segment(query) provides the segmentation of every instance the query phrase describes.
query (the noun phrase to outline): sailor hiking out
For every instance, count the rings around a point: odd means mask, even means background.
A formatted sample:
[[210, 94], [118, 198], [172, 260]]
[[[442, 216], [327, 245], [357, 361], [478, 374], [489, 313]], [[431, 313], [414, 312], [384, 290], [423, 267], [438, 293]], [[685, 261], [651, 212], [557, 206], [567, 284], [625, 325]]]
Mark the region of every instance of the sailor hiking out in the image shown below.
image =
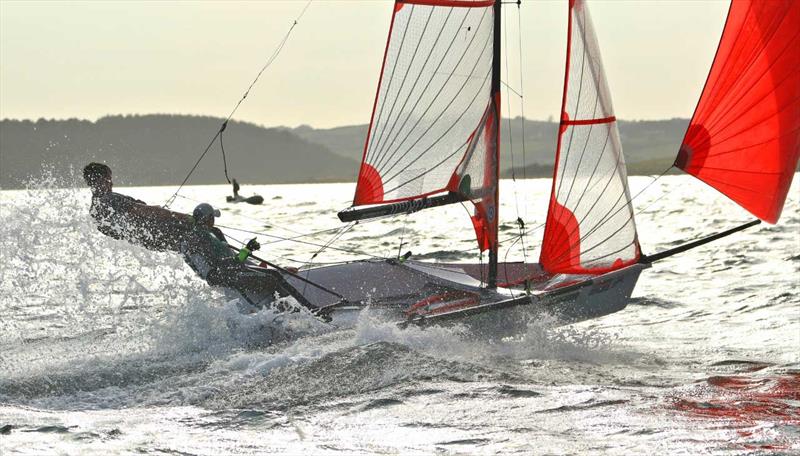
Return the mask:
[[148, 249], [161, 251], [165, 250], [178, 251], [180, 239], [193, 227], [189, 215], [171, 211], [157, 206], [148, 205], [142, 201], [113, 191], [112, 171], [107, 165], [100, 163], [90, 163], [83, 170], [83, 176], [92, 193], [90, 214], [95, 221], [100, 232], [113, 238], [124, 240], [144, 247]]
[[273, 301], [276, 296], [294, 296], [301, 304], [310, 305], [284, 278], [279, 271], [263, 267], [249, 259], [251, 252], [261, 249], [257, 239], [252, 239], [241, 249], [235, 250], [229, 245], [222, 231], [214, 226], [215, 217], [220, 216], [220, 211], [205, 203], [198, 205], [191, 216], [159, 207], [148, 205], [142, 201], [113, 191], [112, 171], [107, 165], [100, 163], [90, 163], [83, 170], [84, 179], [92, 192], [90, 213], [101, 233], [112, 238], [126, 241], [156, 251], [168, 250], [182, 253], [187, 264], [211, 286], [222, 287], [235, 291], [251, 305], [260, 307]]

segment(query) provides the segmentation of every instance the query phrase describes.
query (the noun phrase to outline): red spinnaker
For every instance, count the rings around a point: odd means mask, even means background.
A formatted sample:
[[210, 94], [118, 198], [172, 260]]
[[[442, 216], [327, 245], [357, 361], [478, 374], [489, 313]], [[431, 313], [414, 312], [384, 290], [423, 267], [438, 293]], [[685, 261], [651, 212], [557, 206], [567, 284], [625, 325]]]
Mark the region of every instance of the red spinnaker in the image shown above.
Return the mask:
[[800, 155], [800, 3], [796, 0], [733, 0], [718, 49], [704, 89], [674, 165], [715, 188], [764, 221], [775, 223], [779, 219]]

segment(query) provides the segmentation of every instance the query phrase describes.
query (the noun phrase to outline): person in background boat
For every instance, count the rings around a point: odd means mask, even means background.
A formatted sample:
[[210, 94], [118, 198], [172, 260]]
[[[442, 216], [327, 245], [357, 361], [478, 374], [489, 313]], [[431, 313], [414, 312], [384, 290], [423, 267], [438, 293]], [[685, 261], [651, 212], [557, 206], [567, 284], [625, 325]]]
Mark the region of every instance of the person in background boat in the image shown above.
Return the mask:
[[309, 304], [283, 277], [278, 271], [259, 267], [254, 264], [248, 265], [248, 259], [252, 252], [261, 249], [256, 238], [251, 239], [245, 246], [237, 251], [230, 246], [221, 230], [215, 227], [215, 218], [220, 216], [220, 212], [207, 203], [202, 203], [195, 208], [192, 215], [194, 226], [188, 235], [182, 240], [180, 249], [188, 265], [211, 286], [224, 287], [232, 289], [239, 293], [252, 304], [258, 306], [265, 301], [272, 301], [276, 293], [281, 296], [292, 296], [302, 303]]
[[254, 195], [249, 197], [244, 197], [239, 195], [240, 185], [235, 178], [232, 181], [233, 192], [233, 196], [226, 196], [226, 201], [229, 202], [236, 203], [245, 202], [251, 204], [258, 205], [262, 204], [264, 200], [262, 196], [258, 195]]
[[232, 180], [233, 192], [233, 196], [234, 200], [238, 199], [240, 197], [239, 196], [238, 192], [240, 188], [240, 186], [236, 179], [235, 178]]
[[90, 214], [95, 221], [100, 232], [107, 236], [140, 245], [151, 250], [167, 250], [178, 251], [180, 239], [192, 228], [191, 219], [188, 215], [149, 205], [142, 201], [113, 191], [112, 171], [106, 164], [93, 162], [84, 167], [83, 176], [92, 193]]

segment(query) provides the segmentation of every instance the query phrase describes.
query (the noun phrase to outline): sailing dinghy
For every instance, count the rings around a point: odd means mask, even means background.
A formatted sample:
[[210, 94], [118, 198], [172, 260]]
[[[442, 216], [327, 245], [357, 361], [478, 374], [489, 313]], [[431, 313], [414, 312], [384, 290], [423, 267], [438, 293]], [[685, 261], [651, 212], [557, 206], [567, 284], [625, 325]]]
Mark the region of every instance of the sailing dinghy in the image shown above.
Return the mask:
[[[540, 264], [498, 263], [498, 193], [500, 102], [500, 2], [473, 0], [439, 1], [413, 0], [396, 2], [352, 207], [338, 214], [344, 222], [426, 210], [446, 204], [471, 202], [475, 210], [472, 219], [479, 248], [489, 253], [489, 264], [430, 264], [411, 260], [361, 261], [304, 271], [302, 277], [343, 295], [344, 300], [321, 289], [305, 287], [307, 299], [327, 315], [357, 314], [364, 302], [374, 310], [419, 323], [433, 319], [439, 322], [449, 319], [461, 321], [468, 315], [489, 314], [508, 330], [510, 322], [526, 322], [546, 311], [565, 321], [578, 321], [605, 315], [624, 308], [643, 269], [637, 239], [620, 140], [591, 19], [583, 1], [569, 6], [568, 50], [561, 123], [552, 190]], [[303, 288], [296, 278], [288, 278], [298, 290]]]
[[352, 206], [338, 214], [343, 223], [415, 212], [455, 203], [472, 203], [472, 222], [480, 251], [488, 251], [488, 264], [427, 263], [404, 258], [355, 261], [294, 272], [279, 268], [287, 281], [302, 294], [306, 307], [332, 323], [348, 327], [366, 307], [404, 325], [455, 322], [502, 328], [506, 333], [547, 312], [565, 323], [603, 316], [625, 308], [641, 272], [653, 262], [728, 235], [763, 221], [777, 222], [800, 154], [800, 6], [791, 0], [733, 1], [707, 82], [674, 165], [719, 190], [760, 219], [652, 256], [641, 254], [619, 132], [591, 18], [585, 0], [571, 0], [568, 4], [567, 51], [562, 105], [551, 192], [538, 264], [498, 262], [498, 200], [500, 108], [501, 0], [396, 0]]

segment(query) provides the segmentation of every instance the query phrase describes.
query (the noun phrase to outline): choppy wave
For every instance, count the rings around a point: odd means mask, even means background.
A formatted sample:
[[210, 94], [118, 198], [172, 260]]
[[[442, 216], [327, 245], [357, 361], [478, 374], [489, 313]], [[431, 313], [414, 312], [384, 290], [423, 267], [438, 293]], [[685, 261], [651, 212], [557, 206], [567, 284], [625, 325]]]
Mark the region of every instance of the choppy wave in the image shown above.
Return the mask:
[[[44, 175], [26, 191], [2, 192], [0, 236], [0, 436], [10, 447], [72, 452], [209, 453], [210, 439], [232, 436], [222, 452], [414, 453], [443, 452], [492, 453], [513, 448], [523, 453], [635, 452], [643, 447], [682, 452], [796, 450], [798, 400], [795, 396], [800, 330], [797, 250], [798, 202], [790, 199], [782, 223], [763, 232], [751, 232], [667, 261], [645, 273], [628, 308], [619, 314], [569, 327], [555, 327], [548, 318], [529, 323], [527, 331], [512, 336], [475, 334], [463, 326], [401, 329], [366, 312], [353, 330], [335, 331], [306, 312], [283, 314], [267, 309], [243, 316], [234, 301], [197, 279], [177, 255], [149, 251], [99, 235], [88, 216], [89, 192]], [[359, 250], [396, 254], [400, 235], [418, 259], [474, 260], [474, 245], [463, 209], [441, 212], [437, 224], [383, 221], [354, 227], [341, 244]], [[336, 203], [347, 200], [347, 184], [254, 189], [267, 198], [264, 206], [224, 212], [229, 224], [286, 236], [329, 228]], [[687, 180], [668, 176], [663, 183], [671, 191], [637, 220], [647, 253], [675, 246], [674, 240], [733, 226], [741, 217], [728, 206], [715, 206], [703, 213], [686, 210]], [[320, 247], [276, 242], [267, 254], [310, 259]], [[534, 198], [527, 211], [534, 213], [549, 188], [544, 180], [521, 183]], [[219, 187], [187, 188], [193, 199], [220, 201], [228, 191]], [[130, 189], [139, 198], [160, 203], [168, 189]], [[338, 261], [350, 258], [344, 251], [328, 251], [314, 261]], [[535, 249], [512, 251], [510, 258], [535, 257]], [[310, 211], [309, 200], [326, 210]], [[186, 434], [202, 436], [187, 443]]]

